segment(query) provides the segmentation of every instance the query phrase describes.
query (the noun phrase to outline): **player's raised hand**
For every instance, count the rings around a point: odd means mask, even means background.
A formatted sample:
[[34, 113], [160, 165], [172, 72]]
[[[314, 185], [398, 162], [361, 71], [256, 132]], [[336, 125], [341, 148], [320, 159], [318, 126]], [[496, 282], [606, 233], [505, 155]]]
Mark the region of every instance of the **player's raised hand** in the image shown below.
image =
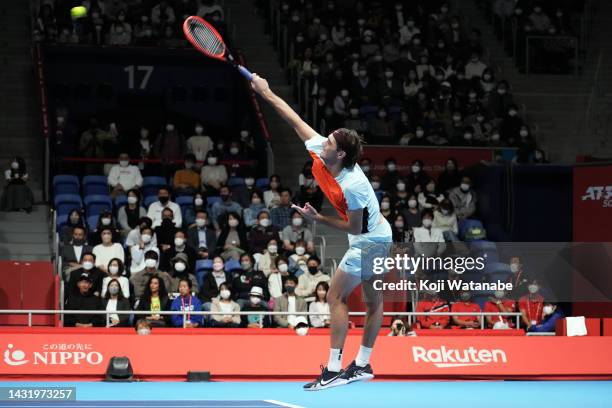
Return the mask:
[[297, 211], [304, 217], [310, 221], [312, 221], [316, 220], [319, 215], [319, 214], [315, 208], [313, 207], [308, 203], [306, 203], [304, 207], [300, 207], [294, 204], [290, 207]]
[[263, 78], [257, 75], [258, 74], [253, 74], [253, 76], [251, 82], [253, 90], [257, 93], [261, 95], [265, 92], [270, 90], [268, 82]]

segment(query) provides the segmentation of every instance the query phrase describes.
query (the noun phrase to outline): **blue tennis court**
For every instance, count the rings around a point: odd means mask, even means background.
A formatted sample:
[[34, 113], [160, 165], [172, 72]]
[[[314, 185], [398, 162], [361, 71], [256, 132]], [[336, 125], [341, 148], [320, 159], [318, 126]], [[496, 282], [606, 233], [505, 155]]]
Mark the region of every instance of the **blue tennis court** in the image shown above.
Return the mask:
[[301, 389], [303, 382], [224, 382], [190, 383], [162, 382], [118, 383], [89, 382], [85, 383], [56, 382], [52, 383], [24, 383], [8, 382], [0, 383], [0, 387], [66, 387], [75, 386], [77, 401], [63, 402], [0, 402], [0, 407], [73, 408], [128, 408], [151, 407], [186, 408], [222, 407], [245, 408], [299, 407], [318, 408], [351, 407], [355, 408], [368, 407], [463, 407], [482, 408], [494, 406], [498, 408], [539, 407], [567, 408], [571, 407], [608, 408], [612, 406], [612, 381], [502, 381], [472, 382], [410, 381], [399, 382], [391, 381], [374, 381], [367, 383], [357, 383], [317, 392], [306, 392]]

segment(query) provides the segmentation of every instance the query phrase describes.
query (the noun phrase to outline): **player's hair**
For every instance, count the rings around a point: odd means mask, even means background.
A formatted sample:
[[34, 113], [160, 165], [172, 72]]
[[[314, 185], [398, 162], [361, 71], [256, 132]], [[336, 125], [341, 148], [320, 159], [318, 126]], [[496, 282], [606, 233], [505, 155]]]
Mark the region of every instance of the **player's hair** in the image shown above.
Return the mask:
[[343, 150], [347, 155], [343, 158], [343, 167], [348, 168], [353, 168], [353, 167], [359, 159], [362, 153], [362, 146], [364, 142], [356, 131], [354, 130], [343, 128], [339, 128], [332, 133], [336, 141], [339, 150]]

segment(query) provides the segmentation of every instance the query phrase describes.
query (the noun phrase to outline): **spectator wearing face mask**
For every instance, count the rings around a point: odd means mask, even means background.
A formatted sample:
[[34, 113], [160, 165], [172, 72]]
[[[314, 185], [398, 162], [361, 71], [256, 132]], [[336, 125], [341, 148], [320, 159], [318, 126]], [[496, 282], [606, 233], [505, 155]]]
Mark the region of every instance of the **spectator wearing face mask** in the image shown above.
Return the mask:
[[312, 161], [310, 160], [305, 163], [303, 170], [298, 179], [298, 183], [300, 187], [297, 199], [300, 206], [304, 206], [306, 203], [310, 203], [317, 211], [321, 210], [323, 199], [323, 194], [312, 174]]
[[416, 195], [412, 194], [412, 195], [408, 197], [407, 204], [407, 208], [404, 208], [400, 211], [404, 218], [405, 222], [405, 227], [410, 229], [421, 226], [421, 214], [418, 207], [418, 203]]
[[[65, 306], [66, 310], [76, 310], [83, 311], [90, 310], [95, 311], [100, 310], [101, 303], [99, 297], [92, 292], [92, 280], [88, 273], [83, 273], [75, 277], [75, 290], [70, 292]], [[69, 327], [99, 327], [103, 326], [102, 319], [102, 315], [90, 315], [82, 314], [74, 315], [66, 314], [65, 319], [64, 326]]]
[[[174, 243], [175, 234], [178, 229], [175, 225], [172, 219], [173, 217], [172, 210], [165, 208], [162, 212], [162, 221], [160, 225], [154, 229], [155, 235], [157, 238], [157, 243], [159, 248], [161, 252], [167, 251], [171, 248]], [[162, 270], [168, 270], [165, 268], [165, 264]]]
[[211, 214], [214, 225], [219, 229], [219, 224], [221, 220], [221, 216], [232, 212], [238, 214], [242, 212], [242, 207], [236, 202], [232, 200], [232, 196], [229, 187], [224, 185], [220, 187], [219, 192], [221, 199], [221, 201], [214, 203], [211, 210]]
[[111, 230], [112, 234], [112, 238], [113, 242], [118, 242], [120, 239], [120, 232], [116, 225], [114, 218], [111, 212], [107, 210], [103, 210], [105, 211], [100, 212], [97, 223], [94, 229], [90, 228], [88, 236], [87, 241], [90, 245], [95, 246], [101, 243], [101, 233], [102, 229], [107, 229]]
[[231, 277], [229, 273], [224, 270], [224, 262], [222, 258], [217, 255], [213, 260], [213, 270], [205, 276], [203, 284], [200, 293], [200, 298], [204, 303], [204, 310], [210, 310], [211, 303], [213, 299], [218, 297], [221, 284], [225, 282], [231, 283]]
[[440, 193], [437, 187], [436, 183], [434, 179], [429, 179], [424, 186], [424, 188], [418, 195], [418, 201], [420, 209], [432, 209], [437, 206], [439, 202], [440, 202], [444, 199], [444, 195]]
[[258, 214], [262, 211], [266, 209], [263, 199], [262, 195], [257, 189], [251, 193], [250, 199], [250, 203], [244, 208], [242, 213], [244, 222], [246, 228], [252, 228], [257, 225], [258, 219]]
[[[476, 303], [472, 301], [472, 294], [468, 291], [461, 291], [459, 297], [460, 300], [452, 304], [451, 308], [451, 312], [456, 313], [474, 312], [477, 313], [481, 312], [480, 306]], [[461, 315], [459, 316], [452, 316], [452, 322], [456, 327], [466, 329], [472, 329], [479, 328], [481, 324], [479, 319], [481, 318], [476, 315]]]
[[1, 211], [18, 211], [22, 210], [28, 213], [31, 212], [33, 204], [33, 195], [31, 190], [26, 184], [28, 180], [28, 176], [25, 159], [16, 156], [11, 161], [9, 169], [4, 172], [6, 184], [3, 191], [0, 204]]
[[442, 230], [445, 241], [450, 242], [459, 241], [458, 235], [458, 226], [457, 217], [455, 213], [453, 204], [450, 200], [445, 198], [440, 203], [439, 207], [434, 210], [433, 228], [437, 228]]
[[189, 280], [191, 283], [191, 292], [198, 293], [199, 287], [193, 270], [190, 265], [190, 260], [187, 255], [187, 254], [179, 252], [170, 261], [169, 273], [172, 275], [172, 286], [168, 290], [172, 293], [179, 293], [179, 288], [180, 280], [185, 279]]
[[288, 261], [284, 256], [278, 255], [280, 256], [275, 257], [273, 265], [270, 268], [270, 272], [268, 278], [268, 289], [271, 297], [275, 298], [281, 295], [283, 290], [283, 284], [285, 280], [288, 276], [293, 276], [289, 274]]
[[544, 299], [540, 293], [540, 286], [535, 279], [528, 284], [528, 293], [520, 298], [518, 302], [520, 311], [522, 316], [522, 321], [528, 331], [533, 326], [539, 325], [542, 321], [543, 313]]
[[135, 299], [141, 299], [144, 294], [150, 278], [154, 276], [159, 278], [164, 281], [164, 287], [169, 289], [172, 285], [171, 276], [166, 272], [158, 270], [159, 258], [159, 253], [153, 250], [149, 250], [144, 255], [145, 261], [144, 259], [145, 268], [141, 271], [131, 274], [130, 281], [132, 284], [134, 291], [134, 295]]
[[555, 332], [556, 328], [557, 321], [564, 318], [564, 315], [561, 309], [555, 303], [549, 302], [545, 302], [542, 311], [543, 317], [542, 321], [538, 324], [528, 327], [528, 332]]
[[135, 245], [139, 245], [142, 239], [142, 231], [146, 229], [151, 230], [150, 234], [151, 236], [147, 238], [149, 240], [143, 244], [149, 244], [152, 246], [157, 247], [157, 238], [153, 232], [152, 225], [152, 220], [145, 216], [138, 219], [138, 225], [129, 232], [125, 241], [125, 246], [128, 251], [131, 251], [131, 247]]
[[441, 193], [445, 193], [451, 189], [459, 186], [461, 182], [461, 175], [459, 171], [459, 167], [456, 158], [449, 158], [446, 162], [445, 167], [442, 173], [438, 176], [438, 180], [437, 184], [438, 188]]
[[228, 181], [228, 175], [225, 166], [219, 163], [220, 154], [213, 150], [208, 152], [206, 159], [206, 164], [202, 167], [201, 172], [202, 190], [205, 191], [208, 196], [218, 195], [221, 187], [223, 185]]
[[118, 258], [123, 262], [125, 258], [124, 250], [122, 245], [113, 241], [113, 231], [109, 228], [103, 228], [100, 232], [101, 240], [102, 242], [94, 247], [92, 252], [96, 257], [96, 267], [106, 274], [108, 272], [107, 268], [111, 259]]
[[175, 172], [173, 180], [173, 187], [176, 195], [194, 195], [200, 187], [200, 176], [195, 169], [195, 155], [190, 153], [184, 156], [184, 168]]
[[[101, 158], [108, 157], [105, 145], [108, 143], [117, 143], [117, 135], [112, 132], [108, 132], [101, 129], [96, 118], [91, 118], [89, 122], [89, 128], [81, 134], [79, 142], [79, 152], [82, 157], [89, 158]], [[93, 166], [87, 166], [87, 174], [98, 174], [98, 165]]]
[[415, 251], [420, 254], [424, 254], [427, 256], [439, 256], [445, 251], [446, 247], [445, 241], [441, 230], [432, 226], [434, 215], [432, 209], [428, 209], [421, 212], [422, 226], [413, 229], [414, 240], [415, 244]]
[[[246, 312], [268, 311], [264, 296], [264, 287], [254, 286], [250, 290], [249, 297], [242, 310]], [[271, 320], [270, 316], [262, 315], [242, 315], [242, 323], [243, 327], [254, 328], [266, 328], [271, 327]]]
[[314, 238], [312, 232], [304, 224], [304, 218], [297, 211], [293, 211], [291, 218], [291, 224], [287, 226], [281, 231], [280, 235], [283, 242], [283, 250], [290, 252], [294, 251], [296, 241], [300, 239], [306, 242], [307, 251], [312, 252], [314, 251]]
[[146, 216], [146, 211], [140, 204], [140, 193], [136, 190], [132, 189], [127, 192], [127, 204], [121, 207], [118, 211], [118, 222], [121, 229], [121, 236], [123, 240], [128, 237], [129, 232], [138, 226], [141, 218]]
[[418, 194], [424, 190], [426, 185], [430, 179], [429, 175], [424, 171], [424, 162], [418, 159], [411, 164], [410, 172], [406, 178], [407, 186], [409, 192]]
[[308, 272], [308, 267], [307, 262], [311, 255], [306, 252], [306, 244], [304, 240], [298, 239], [295, 243], [295, 253], [289, 256], [289, 272], [299, 277], [302, 274]]
[[501, 118], [505, 116], [508, 112], [511, 106], [515, 106], [512, 94], [510, 92], [510, 88], [507, 82], [502, 80], [498, 82], [496, 88], [495, 92], [492, 92], [488, 99], [488, 109], [489, 115], [497, 118]]
[[395, 187], [400, 176], [398, 172], [396, 163], [394, 159], [390, 158], [385, 160], [385, 165], [386, 169], [381, 179], [381, 186], [382, 190], [387, 191], [393, 191]]
[[[329, 291], [329, 286], [328, 282], [320, 281], [322, 282], [317, 283], [315, 291], [315, 300], [309, 304], [309, 319], [311, 326], [317, 328], [330, 327], [330, 310], [329, 305], [326, 299], [327, 292]], [[322, 316], [314, 313], [324, 313]]]
[[169, 163], [177, 161], [183, 158], [186, 150], [186, 143], [183, 135], [179, 133], [174, 124], [170, 122], [166, 124], [164, 131], [159, 133], [155, 141], [154, 150], [156, 157], [162, 160], [162, 169], [165, 176], [170, 177], [174, 169], [174, 165], [167, 164]]
[[151, 10], [151, 20], [153, 24], [157, 26], [167, 24], [171, 24], [175, 23], [176, 19], [174, 10], [169, 3], [165, 0], [160, 0]]
[[84, 239], [86, 242], [87, 234], [87, 227], [84, 220], [80, 210], [75, 208], [70, 211], [67, 219], [65, 224], [60, 227], [60, 241], [64, 244], [68, 244], [73, 238], [73, 229], [77, 227], [81, 227], [85, 231], [85, 235]]
[[151, 315], [145, 316], [144, 318], [151, 326], [158, 327], [165, 327], [168, 322], [169, 318], [168, 314], [163, 316], [157, 313], [163, 311], [169, 311], [171, 306], [168, 296], [166, 287], [163, 279], [158, 276], [150, 276], [146, 284], [143, 295], [137, 303], [136, 308], [137, 311], [144, 311], [151, 312]]
[[[300, 297], [295, 295], [295, 290], [297, 286], [297, 278], [288, 275], [284, 285], [284, 293], [275, 299], [274, 312], [307, 312], [307, 307], [306, 302]], [[293, 329], [297, 323], [297, 315], [274, 315], [274, 321], [278, 327]]]
[[257, 286], [263, 289], [263, 290], [261, 295], [267, 309], [267, 300], [270, 298], [268, 290], [268, 280], [262, 272], [254, 268], [254, 258], [249, 254], [245, 253], [240, 258], [241, 271], [237, 272], [234, 272], [232, 279], [232, 289], [235, 295], [234, 297], [242, 309], [249, 301], [250, 292], [252, 287]]
[[188, 227], [194, 224], [197, 211], [206, 211], [207, 207], [207, 201], [206, 196], [200, 193], [196, 193], [193, 198], [193, 202], [191, 206], [181, 207], [183, 220], [183, 224]]
[[410, 195], [407, 190], [407, 185], [405, 180], [400, 176], [396, 185], [392, 195], [391, 200], [394, 204], [394, 208], [396, 212], [408, 206], [407, 202]]
[[520, 257], [516, 256], [512, 256], [510, 260], [509, 266], [512, 273], [508, 278], [507, 283], [512, 283], [512, 295], [515, 299], [527, 293], [528, 293], [528, 286], [531, 280], [529, 276], [524, 269], [523, 263], [521, 261]]
[[455, 208], [455, 213], [459, 221], [460, 220], [469, 218], [475, 213], [476, 209], [477, 197], [475, 192], [472, 188], [472, 182], [469, 176], [464, 176], [459, 187], [449, 190], [449, 198]]
[[266, 207], [270, 209], [278, 206], [280, 202], [280, 187], [281, 189], [280, 177], [277, 175], [271, 175], [269, 179], [269, 190], [264, 191], [264, 200]]
[[[242, 207], [246, 209], [252, 204], [253, 196], [255, 193], [259, 199], [257, 204], [262, 206], [260, 207], [265, 209], [265, 205], [263, 203], [263, 194], [255, 185], [255, 179], [252, 175], [248, 174], [244, 177], [245, 184], [232, 187], [231, 191], [235, 201]], [[258, 211], [252, 214], [254, 219]], [[253, 225], [247, 225], [245, 219], [245, 224], [248, 228]]]
[[103, 298], [106, 296], [108, 284], [109, 284], [111, 280], [115, 280], [119, 283], [122, 294], [126, 299], [130, 299], [130, 294], [129, 281], [126, 276], [126, 271], [123, 263], [119, 258], [114, 258], [109, 261], [107, 269], [108, 271], [107, 276], [104, 277], [102, 283], [102, 288], [101, 297]]
[[231, 289], [228, 283], [223, 283], [220, 287], [219, 296], [216, 302], [213, 302], [211, 306], [211, 312], [215, 312], [219, 314], [211, 314], [211, 327], [235, 328], [239, 327], [241, 323], [241, 319], [240, 315], [227, 314], [240, 311], [240, 306], [231, 299]]
[[197, 211], [195, 221], [196, 222], [187, 229], [187, 245], [195, 250], [201, 248], [207, 248], [210, 252], [215, 253], [217, 240], [214, 228], [212, 227], [208, 218], [208, 213], [203, 209]]
[[394, 218], [394, 221], [392, 225], [393, 242], [404, 243], [410, 242], [412, 238], [412, 229], [408, 226], [402, 213], [397, 213]]
[[82, 256], [80, 265], [70, 268], [70, 273], [68, 281], [68, 286], [66, 292], [66, 296], [77, 293], [79, 289], [77, 284], [81, 275], [87, 275], [91, 284], [91, 291], [95, 296], [99, 296], [102, 289], [102, 282], [105, 274], [95, 267], [96, 258], [93, 253], [84, 253]]
[[374, 141], [375, 139], [376, 143], [385, 144], [391, 144], [395, 137], [396, 133], [394, 123], [389, 119], [387, 109], [381, 107], [378, 111], [378, 116], [372, 123], [370, 127], [370, 132]]
[[320, 260], [315, 256], [311, 256], [307, 262], [307, 268], [308, 272], [301, 274], [298, 278], [298, 284], [295, 293], [296, 295], [304, 298], [308, 298], [316, 296], [316, 291], [317, 285], [321, 282], [329, 282], [330, 278], [328, 275], [323, 273], [320, 269]]
[[72, 268], [80, 267], [80, 262], [83, 254], [91, 252], [92, 247], [86, 244], [86, 236], [85, 229], [80, 226], [75, 226], [72, 230], [72, 238], [69, 242], [62, 246], [61, 254], [62, 262], [62, 275], [64, 280], [68, 281], [69, 277], [69, 273]]
[[172, 315], [171, 320], [173, 328], [174, 327], [196, 328], [204, 326], [204, 315], [193, 315], [188, 312], [198, 311], [202, 310], [202, 304], [198, 297], [192, 295], [192, 283], [190, 279], [182, 278], [178, 284], [179, 296], [172, 301], [171, 310], [174, 311], [186, 311], [189, 313], [177, 315]]
[[362, 105], [370, 105], [375, 104], [378, 98], [376, 84], [368, 75], [367, 69], [365, 65], [360, 65], [358, 68], [358, 77], [355, 78], [350, 92], [354, 99], [355, 103]]
[[280, 195], [280, 201], [278, 206], [271, 209], [270, 214], [272, 224], [282, 230], [282, 229], [291, 224], [291, 215], [293, 211], [291, 208], [291, 190], [287, 188], [283, 188], [279, 191]]
[[211, 138], [207, 135], [203, 135], [204, 129], [202, 123], [196, 123], [194, 130], [194, 135], [189, 138], [186, 143], [187, 149], [189, 153], [194, 155], [196, 160], [200, 162], [205, 160], [209, 152], [214, 149], [214, 144]]
[[134, 245], [130, 246], [131, 264], [130, 272], [134, 273], [142, 271], [146, 267], [145, 262], [145, 254], [149, 251], [155, 251], [159, 256], [159, 251], [153, 230], [149, 227], [145, 226], [139, 229], [141, 233], [139, 241]]
[[237, 212], [229, 212], [226, 216], [222, 217], [221, 230], [217, 243], [221, 251], [220, 255], [224, 260], [235, 259], [239, 259], [241, 255], [249, 250], [245, 229], [241, 219]]
[[548, 164], [550, 163], [547, 159], [545, 154], [543, 150], [539, 149], [535, 149], [534, 153], [533, 154], [533, 163], [538, 164]]
[[518, 116], [518, 107], [515, 105], [509, 105], [507, 113], [503, 117], [500, 127], [500, 133], [502, 140], [511, 145], [515, 143], [520, 137], [519, 133], [520, 133], [521, 128], [524, 124], [523, 120]]
[[[418, 312], [441, 313], [450, 311], [448, 303], [442, 299], [437, 291], [425, 291], [423, 294], [421, 299], [417, 302], [416, 311]], [[416, 321], [417, 327], [423, 329], [444, 329], [449, 325], [450, 319], [450, 315], [425, 315], [423, 316], [417, 316]]]
[[270, 240], [274, 240], [275, 244], [281, 241], [278, 227], [272, 225], [269, 212], [266, 210], [261, 210], [257, 216], [257, 223], [254, 225], [249, 233], [249, 248], [254, 253], [264, 253], [264, 252], [269, 244]]
[[392, 223], [396, 213], [395, 209], [392, 205], [391, 201], [391, 197], [387, 194], [385, 193], [384, 192], [380, 202], [380, 211], [381, 213], [389, 223]]
[[188, 271], [191, 273], [195, 273], [195, 266], [197, 255], [194, 249], [187, 244], [186, 234], [181, 230], [176, 230], [171, 245], [165, 250], [161, 251], [161, 258], [159, 268], [174, 274], [172, 271], [172, 259], [176, 258], [177, 255], [182, 254], [186, 255]]
[[128, 298], [123, 295], [119, 281], [113, 278], [106, 285], [103, 290], [106, 294], [101, 297], [103, 297], [100, 310], [104, 310], [109, 313], [103, 316], [107, 327], [128, 327], [130, 315], [128, 314], [118, 314], [112, 312], [123, 311], [132, 311]]
[[[516, 305], [515, 301], [506, 297], [506, 292], [503, 290], [496, 290], [494, 296], [489, 298], [484, 307], [484, 312], [494, 313], [499, 312], [505, 313], [516, 312]], [[514, 328], [514, 320], [509, 316], [486, 316], [487, 327], [495, 329], [501, 329]]]
[[171, 220], [176, 228], [182, 228], [182, 213], [179, 205], [170, 200], [170, 193], [167, 187], [162, 187], [158, 189], [158, 201], [152, 203], [149, 207], [147, 215], [152, 221], [152, 227], [155, 228], [162, 224], [162, 212], [165, 208], [171, 210], [172, 214]]

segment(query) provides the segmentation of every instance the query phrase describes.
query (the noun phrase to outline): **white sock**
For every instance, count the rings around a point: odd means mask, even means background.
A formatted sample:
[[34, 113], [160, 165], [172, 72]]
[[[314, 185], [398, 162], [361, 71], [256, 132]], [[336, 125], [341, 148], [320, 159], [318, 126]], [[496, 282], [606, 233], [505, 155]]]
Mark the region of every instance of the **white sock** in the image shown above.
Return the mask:
[[360, 367], [364, 367], [369, 364], [370, 357], [371, 351], [372, 353], [372, 348], [366, 347], [362, 345], [361, 344], [359, 351], [355, 360], [356, 365]]
[[337, 349], [331, 348], [330, 351], [327, 367], [328, 370], [334, 372], [339, 372], [342, 368], [342, 349]]

